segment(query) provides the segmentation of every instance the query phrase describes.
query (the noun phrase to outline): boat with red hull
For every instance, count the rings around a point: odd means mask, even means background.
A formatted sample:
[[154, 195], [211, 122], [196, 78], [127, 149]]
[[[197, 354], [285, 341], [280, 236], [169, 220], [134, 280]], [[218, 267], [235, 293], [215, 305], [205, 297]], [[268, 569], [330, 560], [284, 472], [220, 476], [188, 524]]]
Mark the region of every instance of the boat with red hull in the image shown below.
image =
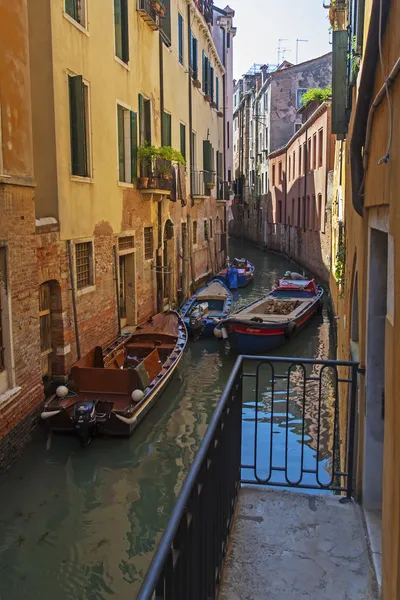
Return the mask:
[[315, 284], [315, 280], [282, 278], [279, 282], [278, 286], [267, 295], [253, 302], [244, 308], [220, 322], [214, 332], [217, 337], [222, 337], [229, 340], [230, 346], [241, 354], [262, 354], [288, 342], [295, 335], [306, 326], [314, 314], [322, 310], [323, 302], [323, 289]]

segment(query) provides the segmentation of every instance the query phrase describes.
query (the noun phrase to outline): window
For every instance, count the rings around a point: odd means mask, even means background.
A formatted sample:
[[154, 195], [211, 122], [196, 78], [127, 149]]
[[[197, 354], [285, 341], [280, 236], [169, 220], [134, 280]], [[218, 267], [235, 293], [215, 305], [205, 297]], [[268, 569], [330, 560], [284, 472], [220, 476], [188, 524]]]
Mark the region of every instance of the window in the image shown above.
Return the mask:
[[75, 243], [75, 254], [76, 276], [76, 286], [78, 290], [92, 286], [94, 281], [93, 272], [93, 242]]
[[114, 16], [115, 38], [115, 53], [117, 57], [125, 63], [129, 63], [129, 45], [128, 22], [128, 0], [114, 0]]
[[183, 19], [182, 15], [178, 12], [178, 49], [179, 61], [182, 65], [183, 63], [183, 54], [184, 50], [183, 37], [184, 33], [183, 32]]
[[318, 194], [318, 212], [317, 214], [318, 224], [316, 228], [319, 230], [321, 230], [323, 229], [321, 224], [322, 222], [322, 194]]
[[265, 130], [265, 149], [268, 154], [269, 146], [268, 131], [268, 127], [266, 127]]
[[320, 129], [318, 133], [318, 147], [319, 157], [318, 166], [321, 167], [323, 166], [323, 129]]
[[71, 162], [71, 174], [82, 177], [89, 177], [90, 173], [89, 156], [89, 130], [88, 126], [89, 120], [89, 96], [88, 87], [83, 81], [82, 76], [68, 76], [69, 86], [70, 124]]
[[119, 170], [119, 181], [131, 183], [135, 182], [137, 178], [137, 114], [117, 104], [118, 132], [118, 148]]
[[296, 224], [295, 223], [295, 200], [296, 199], [292, 198], [292, 206], [291, 217], [292, 225]]
[[134, 241], [134, 236], [123, 236], [118, 239], [118, 250], [121, 251], [127, 250], [134, 249], [135, 246]]
[[207, 219], [205, 219], [204, 222], [204, 239], [205, 241], [209, 241], [208, 223]]
[[209, 224], [209, 229], [210, 239], [214, 238], [213, 237], [213, 223], [211, 218], [210, 217]]
[[151, 227], [145, 227], [144, 230], [144, 254], [145, 260], [148, 260], [153, 258], [153, 228]]
[[83, 27], [86, 27], [86, 0], [65, 0], [65, 12]]
[[300, 227], [301, 223], [301, 201], [300, 197], [298, 197], [297, 214], [297, 226]]
[[192, 131], [191, 136], [191, 148], [192, 170], [196, 169], [197, 163], [197, 157], [196, 138], [196, 133]]
[[303, 164], [302, 168], [303, 170], [303, 174], [306, 175], [307, 171], [307, 162], [306, 164], [307, 157], [307, 153], [306, 142], [304, 142], [303, 145]]
[[289, 162], [288, 175], [288, 179], [290, 182], [291, 174], [291, 158], [289, 155]]
[[299, 149], [299, 153], [298, 170], [298, 174], [300, 178], [302, 174], [302, 147], [300, 144]]
[[306, 214], [305, 225], [305, 229], [306, 228], [310, 229], [311, 215], [311, 199], [309, 194], [307, 197]]
[[231, 35], [229, 31], [227, 34], [227, 48], [230, 48], [231, 44]]
[[272, 185], [275, 186], [275, 165], [276, 164], [272, 165]]
[[231, 183], [232, 179], [231, 175], [231, 171], [232, 170], [228, 169], [228, 182]]
[[280, 184], [282, 181], [282, 162], [279, 162], [278, 168], [279, 176], [279, 180], [278, 180]]
[[306, 88], [298, 88], [296, 94], [296, 98], [297, 108], [301, 108], [302, 104], [302, 98], [304, 94], [307, 90]]
[[236, 108], [237, 104], [237, 96], [235, 93], [234, 100], [234, 105]]
[[310, 171], [311, 171], [311, 138], [308, 139], [307, 152], [307, 170]]
[[268, 111], [268, 93], [267, 91], [264, 95], [264, 111]]
[[191, 36], [190, 59], [190, 65], [192, 77], [195, 80], [199, 79], [198, 78], [198, 41], [193, 35], [191, 31]]
[[302, 123], [295, 123], [294, 126], [294, 133], [297, 133], [300, 129], [302, 127]]
[[227, 147], [229, 150], [230, 146], [230, 123], [228, 120], [227, 125]]
[[196, 245], [197, 243], [197, 221], [193, 221], [193, 226], [192, 224], [193, 232], [193, 245]]
[[150, 100], [139, 94], [139, 141], [140, 145], [144, 145], [146, 142], [151, 144], [151, 104]]
[[312, 162], [313, 168], [315, 171], [317, 164], [316, 165], [317, 154], [317, 135], [316, 132], [313, 136], [313, 143], [312, 158]]
[[186, 222], [182, 222], [181, 225], [181, 233], [182, 245], [187, 237], [187, 224]]
[[168, 112], [167, 114], [164, 110], [163, 114], [162, 123], [162, 144], [165, 146], [172, 146], [172, 135], [171, 126], [172, 128], [171, 120], [171, 116]]
[[162, 0], [165, 7], [165, 15], [160, 21], [160, 28], [161, 36], [162, 40], [165, 45], [170, 46], [171, 44], [171, 8], [170, 4], [171, 4], [170, 0]]
[[281, 223], [282, 221], [282, 201], [278, 201], [278, 222]]
[[295, 178], [295, 174], [296, 158], [296, 153], [294, 150], [293, 155], [293, 169], [292, 176], [294, 180]]
[[208, 76], [209, 66], [209, 61], [204, 51], [202, 51], [202, 89], [204, 94], [208, 96], [209, 90], [209, 80]]
[[186, 128], [185, 124], [181, 123], [180, 124], [180, 151], [184, 159], [186, 160]]
[[219, 79], [217, 75], [215, 83], [216, 85], [215, 98], [216, 108], [218, 111], [219, 105]]

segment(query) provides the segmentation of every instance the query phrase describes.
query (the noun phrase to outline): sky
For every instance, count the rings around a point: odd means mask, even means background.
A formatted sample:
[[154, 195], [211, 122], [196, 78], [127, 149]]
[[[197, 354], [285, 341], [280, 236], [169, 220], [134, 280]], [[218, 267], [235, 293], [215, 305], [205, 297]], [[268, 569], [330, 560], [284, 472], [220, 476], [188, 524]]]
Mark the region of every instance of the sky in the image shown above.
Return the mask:
[[[303, 39], [309, 41], [299, 43], [299, 63], [329, 52], [332, 48], [330, 44], [328, 12], [323, 6], [323, 0], [229, 0], [229, 5], [235, 12], [234, 23], [238, 29], [234, 42], [234, 78], [239, 79], [254, 63], [265, 64], [277, 64], [277, 51], [279, 38], [285, 39], [280, 46], [288, 49], [284, 54], [284, 58], [291, 62], [296, 63], [296, 39]], [[220, 0], [217, 5], [225, 8], [226, 4]]]

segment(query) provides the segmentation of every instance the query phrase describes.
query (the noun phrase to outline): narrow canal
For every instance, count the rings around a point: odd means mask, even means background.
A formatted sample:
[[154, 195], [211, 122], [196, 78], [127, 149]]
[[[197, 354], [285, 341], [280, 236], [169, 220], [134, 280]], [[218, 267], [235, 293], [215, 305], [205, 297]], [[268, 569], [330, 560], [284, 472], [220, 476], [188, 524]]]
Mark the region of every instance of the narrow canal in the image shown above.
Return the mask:
[[[222, 342], [212, 339], [189, 344], [177, 373], [156, 406], [129, 440], [98, 439], [87, 449], [82, 449], [74, 438], [57, 436], [48, 439], [40, 429], [19, 460], [0, 480], [0, 600], [101, 600], [134, 598], [166, 523], [188, 469], [200, 444], [208, 423], [236, 358], [228, 354]], [[241, 293], [235, 307], [243, 305], [263, 294], [275, 284], [280, 275], [293, 265], [278, 255], [263, 252], [249, 245], [232, 242], [229, 256], [245, 256], [255, 263], [257, 274], [255, 281]], [[275, 352], [280, 355], [328, 359], [332, 355], [331, 326], [325, 308], [322, 317], [316, 317], [308, 327], [286, 347]]]

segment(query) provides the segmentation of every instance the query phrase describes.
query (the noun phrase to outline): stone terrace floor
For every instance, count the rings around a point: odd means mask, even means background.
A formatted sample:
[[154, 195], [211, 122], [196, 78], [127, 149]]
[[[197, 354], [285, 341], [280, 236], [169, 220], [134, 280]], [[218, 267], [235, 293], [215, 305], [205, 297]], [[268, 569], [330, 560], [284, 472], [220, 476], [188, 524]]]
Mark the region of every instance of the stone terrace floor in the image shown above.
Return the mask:
[[244, 487], [240, 492], [236, 516], [224, 571], [219, 600], [301, 600], [305, 599], [326, 600], [377, 600], [376, 584], [368, 550], [363, 521], [358, 507], [352, 503], [341, 504], [337, 495], [314, 495], [267, 488]]

